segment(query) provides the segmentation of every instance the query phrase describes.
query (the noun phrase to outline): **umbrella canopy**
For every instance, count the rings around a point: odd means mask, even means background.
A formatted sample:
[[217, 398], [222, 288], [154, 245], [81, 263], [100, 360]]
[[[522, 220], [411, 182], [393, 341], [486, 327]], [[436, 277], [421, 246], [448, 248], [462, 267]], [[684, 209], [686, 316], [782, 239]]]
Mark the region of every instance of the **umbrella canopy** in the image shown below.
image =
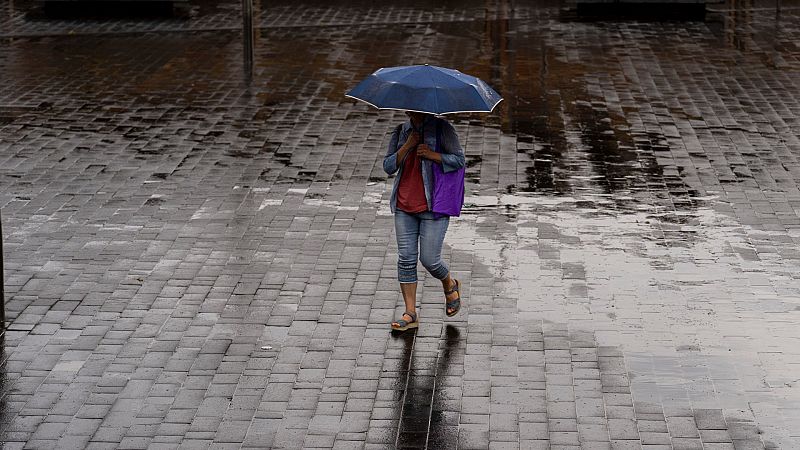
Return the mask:
[[378, 69], [345, 95], [369, 104], [379, 109], [414, 111], [439, 115], [466, 112], [491, 112], [498, 103], [502, 101], [502, 97], [483, 81], [475, 77], [462, 73], [457, 70], [428, 65], [413, 65]]

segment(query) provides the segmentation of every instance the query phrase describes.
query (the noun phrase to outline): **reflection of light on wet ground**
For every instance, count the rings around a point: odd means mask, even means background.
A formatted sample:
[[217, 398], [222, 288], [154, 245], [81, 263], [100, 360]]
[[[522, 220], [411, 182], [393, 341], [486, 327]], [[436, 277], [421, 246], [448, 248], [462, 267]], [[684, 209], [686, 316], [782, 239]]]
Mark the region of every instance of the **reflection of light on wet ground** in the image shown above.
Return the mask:
[[[570, 324], [571, 328], [595, 331], [599, 346], [620, 346], [625, 352], [631, 375], [631, 389], [637, 398], [696, 408], [726, 408], [733, 414], [759, 410], [756, 417], [763, 429], [785, 438], [787, 417], [779, 410], [800, 403], [795, 366], [800, 363], [797, 338], [790, 325], [797, 321], [800, 279], [793, 275], [794, 265], [777, 257], [767, 259], [754, 251], [753, 236], [768, 234], [774, 239], [787, 233], [757, 231], [722, 213], [713, 195], [702, 198], [704, 205], [691, 211], [654, 211], [652, 206], [623, 211], [577, 207], [584, 203], [598, 205], [592, 195], [579, 198], [512, 195], [467, 196], [464, 216], [451, 222], [447, 243], [455, 248], [471, 252], [510, 286], [506, 294], [517, 297], [520, 317]], [[505, 232], [482, 233], [482, 223], [505, 223]], [[505, 214], [512, 207], [516, 215]]]

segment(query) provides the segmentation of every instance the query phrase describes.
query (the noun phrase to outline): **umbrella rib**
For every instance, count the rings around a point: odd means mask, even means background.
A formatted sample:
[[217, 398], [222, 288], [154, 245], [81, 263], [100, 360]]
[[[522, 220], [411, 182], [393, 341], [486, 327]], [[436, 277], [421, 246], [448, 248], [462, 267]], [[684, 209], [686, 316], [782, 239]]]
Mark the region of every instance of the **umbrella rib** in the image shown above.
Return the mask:
[[396, 79], [398, 80], [393, 80], [394, 83], [398, 83], [406, 78], [416, 74], [417, 70], [421, 67], [425, 67], [423, 66], [418, 66], [414, 68], [416, 69], [410, 70]]
[[434, 109], [436, 113], [440, 113], [441, 111], [439, 99], [439, 88], [440, 88], [433, 78], [433, 76], [429, 75], [429, 79], [431, 80], [431, 84], [434, 85], [433, 97]]
[[350, 95], [351, 94], [345, 94], [345, 97], [351, 98], [365, 103], [377, 109], [384, 109], [386, 108], [382, 108], [368, 101], [358, 97]]

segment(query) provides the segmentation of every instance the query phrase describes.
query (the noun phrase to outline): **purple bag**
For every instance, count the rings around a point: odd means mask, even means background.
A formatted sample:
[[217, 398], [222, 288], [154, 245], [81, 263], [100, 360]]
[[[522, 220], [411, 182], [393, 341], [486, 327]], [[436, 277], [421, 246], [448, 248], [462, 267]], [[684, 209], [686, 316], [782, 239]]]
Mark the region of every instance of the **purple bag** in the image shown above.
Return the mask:
[[[457, 170], [445, 173], [442, 168], [442, 164], [432, 163], [432, 170], [434, 181], [434, 185], [431, 208], [433, 213], [451, 216], [460, 216], [461, 210], [464, 202], [465, 188], [465, 166]], [[437, 118], [436, 125], [436, 152], [441, 153], [440, 145], [441, 123]]]

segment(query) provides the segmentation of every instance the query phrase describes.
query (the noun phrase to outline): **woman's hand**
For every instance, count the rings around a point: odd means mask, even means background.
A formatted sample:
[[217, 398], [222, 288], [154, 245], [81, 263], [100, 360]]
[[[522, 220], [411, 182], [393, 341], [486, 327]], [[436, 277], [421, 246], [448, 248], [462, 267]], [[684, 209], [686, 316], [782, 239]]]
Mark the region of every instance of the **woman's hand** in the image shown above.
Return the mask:
[[412, 131], [412, 132], [408, 134], [407, 139], [403, 146], [404, 147], [408, 150], [412, 150], [419, 144], [420, 140], [420, 136], [418, 132], [414, 131]]
[[402, 165], [402, 163], [405, 159], [409, 152], [413, 151], [417, 146], [420, 140], [420, 136], [416, 131], [412, 131], [412, 132], [408, 134], [406, 142], [402, 146], [397, 153], [397, 157], [398, 165]]
[[426, 144], [422, 144], [417, 147], [417, 153], [419, 157], [434, 161], [441, 162], [441, 156]]

